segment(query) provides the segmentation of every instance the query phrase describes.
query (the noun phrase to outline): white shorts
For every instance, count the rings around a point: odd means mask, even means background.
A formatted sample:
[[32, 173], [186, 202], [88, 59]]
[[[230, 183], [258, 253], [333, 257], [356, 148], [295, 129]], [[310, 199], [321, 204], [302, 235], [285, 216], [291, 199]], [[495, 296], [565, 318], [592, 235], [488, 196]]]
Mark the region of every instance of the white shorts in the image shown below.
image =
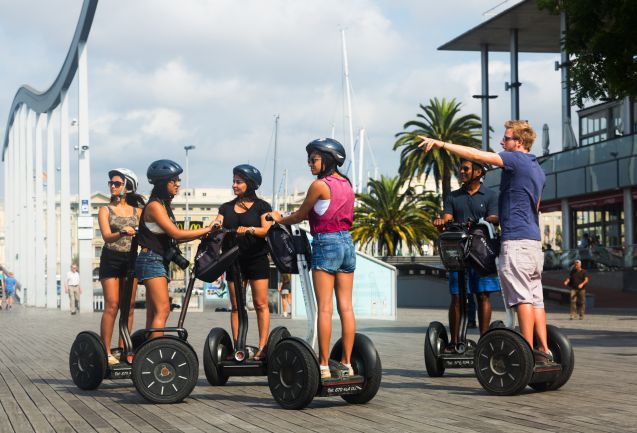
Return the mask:
[[540, 241], [530, 240], [508, 240], [502, 242], [499, 260], [499, 268], [498, 272], [505, 301], [509, 308], [521, 304], [532, 304], [534, 308], [544, 308], [543, 291], [541, 277], [543, 269], [544, 257]]

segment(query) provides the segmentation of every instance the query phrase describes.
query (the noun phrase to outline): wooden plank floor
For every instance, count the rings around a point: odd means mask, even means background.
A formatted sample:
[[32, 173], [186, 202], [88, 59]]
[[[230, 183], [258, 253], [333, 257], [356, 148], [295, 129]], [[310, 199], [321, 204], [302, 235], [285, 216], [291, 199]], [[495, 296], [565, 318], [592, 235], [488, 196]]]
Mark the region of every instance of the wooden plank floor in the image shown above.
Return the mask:
[[[98, 390], [89, 392], [77, 389], [70, 378], [68, 366], [69, 348], [76, 334], [83, 330], [98, 330], [100, 313], [78, 315], [19, 306], [10, 311], [0, 311], [0, 432], [241, 432], [246, 431], [263, 432], [376, 432], [434, 431], [453, 432], [526, 432], [549, 431], [572, 432], [606, 432], [637, 431], [637, 311], [596, 310], [583, 321], [570, 321], [565, 310], [549, 309], [549, 322], [561, 327], [571, 339], [575, 347], [576, 365], [571, 381], [557, 392], [536, 393], [529, 389], [516, 397], [493, 397], [484, 392], [470, 370], [450, 370], [441, 378], [428, 378], [423, 361], [423, 342], [427, 324], [434, 319], [446, 322], [446, 311], [439, 309], [400, 309], [397, 322], [359, 320], [358, 329], [372, 338], [380, 352], [383, 366], [383, 383], [375, 399], [363, 406], [348, 405], [341, 398], [317, 399], [304, 411], [282, 411], [272, 398], [265, 378], [231, 378], [227, 386], [216, 388], [209, 386], [201, 368], [199, 381], [191, 396], [182, 403], [174, 405], [155, 405], [147, 403], [136, 391], [130, 381], [105, 381]], [[200, 356], [209, 328], [228, 324], [228, 313], [191, 313], [186, 321], [191, 343]], [[273, 318], [272, 326], [286, 324], [295, 335], [304, 335], [304, 321]], [[250, 313], [249, 342], [256, 342], [254, 313]], [[136, 324], [140, 324], [145, 312], [138, 310]], [[340, 332], [335, 321], [334, 340]], [[174, 324], [178, 315], [174, 313], [169, 321]], [[503, 317], [498, 311], [494, 319]]]

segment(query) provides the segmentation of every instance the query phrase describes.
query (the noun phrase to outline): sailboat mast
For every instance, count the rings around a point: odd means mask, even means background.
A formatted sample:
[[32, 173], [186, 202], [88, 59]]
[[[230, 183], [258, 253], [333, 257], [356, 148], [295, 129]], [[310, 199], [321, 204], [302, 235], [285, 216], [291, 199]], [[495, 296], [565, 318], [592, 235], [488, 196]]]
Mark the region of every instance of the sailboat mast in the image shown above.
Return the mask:
[[275, 116], [274, 145], [274, 152], [273, 175], [273, 189], [272, 206], [273, 210], [278, 210], [278, 203], [276, 178], [277, 168], [277, 153], [278, 131], [278, 126], [279, 116], [277, 113]]
[[344, 74], [346, 90], [346, 97], [347, 111], [346, 115], [348, 120], [350, 147], [350, 153], [352, 172], [352, 182], [355, 192], [357, 188], [356, 171], [356, 166], [354, 150], [354, 140], [353, 127], [351, 103], [351, 88], [349, 78], [348, 60], [346, 42], [345, 33], [345, 29], [341, 29], [343, 53], [343, 58]]
[[365, 130], [366, 129], [362, 128], [359, 133], [359, 162], [358, 187], [356, 191], [358, 193], [362, 193], [363, 188], [365, 184], [363, 177], [364, 146], [365, 142]]

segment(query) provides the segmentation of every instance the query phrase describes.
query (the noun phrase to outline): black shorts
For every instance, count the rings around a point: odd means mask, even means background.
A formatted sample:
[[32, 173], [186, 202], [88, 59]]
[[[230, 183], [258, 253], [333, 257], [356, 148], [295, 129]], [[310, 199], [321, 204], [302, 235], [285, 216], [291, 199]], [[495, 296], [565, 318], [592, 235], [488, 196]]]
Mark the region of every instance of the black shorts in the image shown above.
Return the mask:
[[121, 278], [125, 276], [128, 269], [129, 255], [130, 253], [111, 250], [103, 246], [100, 259], [99, 276], [100, 280], [108, 278]]
[[[242, 259], [240, 257], [238, 261], [240, 269], [242, 280], [250, 280], [269, 279], [270, 271], [269, 261], [267, 255], [263, 255], [247, 259]], [[233, 283], [234, 275], [231, 268], [226, 271], [226, 279]]]

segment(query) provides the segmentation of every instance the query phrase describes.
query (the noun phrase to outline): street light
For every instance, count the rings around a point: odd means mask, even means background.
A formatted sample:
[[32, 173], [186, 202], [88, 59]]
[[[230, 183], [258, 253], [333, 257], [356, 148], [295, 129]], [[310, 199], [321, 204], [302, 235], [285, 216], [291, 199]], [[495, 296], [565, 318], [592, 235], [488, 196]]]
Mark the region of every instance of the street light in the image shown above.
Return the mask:
[[[184, 226], [184, 230], [189, 230], [189, 224], [190, 220], [189, 213], [189, 160], [188, 156], [190, 150], [194, 150], [196, 147], [192, 145], [183, 146], [186, 153], [186, 168], [185, 172], [186, 184], [186, 206]], [[185, 283], [187, 286], [190, 276], [190, 268], [187, 268], [185, 274]], [[190, 261], [190, 243], [186, 243], [186, 256]]]

